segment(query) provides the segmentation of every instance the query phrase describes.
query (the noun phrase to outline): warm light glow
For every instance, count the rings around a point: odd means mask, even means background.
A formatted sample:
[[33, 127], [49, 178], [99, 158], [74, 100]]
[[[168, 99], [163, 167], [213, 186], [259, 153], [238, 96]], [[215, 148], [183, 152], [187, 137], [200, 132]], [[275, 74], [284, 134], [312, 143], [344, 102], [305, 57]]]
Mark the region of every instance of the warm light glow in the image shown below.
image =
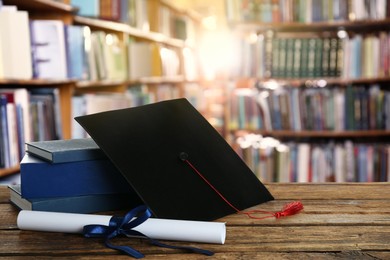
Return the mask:
[[340, 39], [347, 38], [348, 37], [348, 33], [344, 30], [339, 30], [337, 33], [337, 34]]
[[240, 146], [242, 149], [246, 149], [253, 146], [257, 143], [261, 142], [262, 138], [264, 138], [260, 135], [254, 134], [248, 134], [244, 136], [242, 136], [237, 138], [237, 142]]
[[276, 150], [279, 152], [285, 152], [289, 151], [289, 147], [287, 145], [283, 144], [280, 144], [276, 146]]
[[317, 86], [320, 87], [325, 87], [327, 85], [327, 81], [323, 79], [321, 79], [317, 81]]
[[252, 44], [257, 42], [259, 37], [258, 36], [256, 33], [251, 33], [250, 35], [249, 33], [248, 40], [251, 44], [252, 42]]
[[204, 36], [200, 45], [199, 51], [200, 55], [200, 60], [203, 70], [206, 79], [214, 79], [217, 74], [222, 72], [226, 72], [232, 64], [236, 64], [237, 62], [234, 57], [239, 55], [234, 55], [235, 50], [233, 46], [233, 42], [229, 34], [225, 32], [221, 31], [207, 31]]
[[267, 81], [262, 83], [262, 86], [267, 89], [274, 90], [278, 89], [280, 86], [280, 85], [277, 81], [273, 80], [269, 80]]
[[235, 90], [236, 94], [242, 96], [253, 96], [255, 93], [253, 89], [251, 88], [239, 88]]
[[89, 52], [91, 49], [91, 41], [90, 37], [91, 35], [91, 31], [89, 27], [88, 26], [84, 26], [83, 29], [83, 35], [85, 40], [84, 41], [84, 47], [87, 52]]
[[169, 56], [169, 50], [167, 48], [161, 47], [160, 49], [160, 53], [162, 60], [166, 60]]
[[278, 151], [284, 151], [288, 150], [288, 147], [286, 146], [281, 145], [280, 141], [274, 138], [270, 137], [263, 137], [262, 135], [254, 134], [248, 134], [237, 138], [237, 142], [243, 150], [244, 149], [251, 147], [255, 149], [271, 149], [275, 148], [280, 150]]
[[264, 148], [274, 148], [280, 145], [280, 141], [274, 138], [270, 137], [267, 137], [263, 138], [260, 144], [261, 147]]
[[214, 15], [210, 16], [209, 16], [202, 19], [202, 24], [206, 29], [211, 30], [216, 30], [217, 28], [217, 17]]
[[114, 42], [114, 40], [113, 35], [109, 34], [107, 34], [105, 38], [106, 44], [109, 46], [113, 44]]

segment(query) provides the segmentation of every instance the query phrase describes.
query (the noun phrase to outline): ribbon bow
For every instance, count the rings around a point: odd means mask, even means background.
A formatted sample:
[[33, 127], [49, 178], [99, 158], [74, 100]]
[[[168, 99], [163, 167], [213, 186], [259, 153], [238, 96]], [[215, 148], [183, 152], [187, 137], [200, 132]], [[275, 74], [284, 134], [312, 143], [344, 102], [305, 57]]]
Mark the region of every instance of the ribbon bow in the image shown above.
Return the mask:
[[110, 240], [120, 235], [124, 235], [128, 237], [136, 237], [148, 239], [151, 244], [162, 247], [174, 249], [183, 249], [192, 252], [199, 253], [210, 256], [214, 254], [213, 252], [193, 247], [185, 246], [174, 246], [162, 243], [154, 239], [150, 238], [143, 234], [133, 229], [147, 220], [151, 216], [151, 212], [147, 207], [142, 205], [135, 208], [128, 212], [124, 217], [120, 217], [114, 216], [111, 218], [108, 226], [96, 224], [84, 226], [83, 233], [85, 237], [101, 237], [105, 238], [105, 245], [109, 248], [117, 250], [125, 253], [135, 258], [142, 258], [145, 256], [138, 251], [128, 246], [121, 246], [113, 245]]

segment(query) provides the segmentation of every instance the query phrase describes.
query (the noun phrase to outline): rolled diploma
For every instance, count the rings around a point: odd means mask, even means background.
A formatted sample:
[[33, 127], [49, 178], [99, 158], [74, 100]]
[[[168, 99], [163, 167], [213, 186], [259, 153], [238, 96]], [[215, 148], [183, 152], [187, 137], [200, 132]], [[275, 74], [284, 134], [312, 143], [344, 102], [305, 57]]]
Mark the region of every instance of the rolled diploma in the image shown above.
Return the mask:
[[[192, 221], [150, 218], [143, 223], [133, 229], [151, 238], [156, 239], [208, 243], [224, 244], [226, 235], [226, 223], [218, 222]], [[17, 219], [17, 225], [19, 229], [24, 230], [45, 231], [52, 232], [75, 233], [82, 233], [85, 225], [97, 224], [108, 226], [112, 216], [102, 215], [64, 213], [37, 211], [23, 210], [19, 212]]]

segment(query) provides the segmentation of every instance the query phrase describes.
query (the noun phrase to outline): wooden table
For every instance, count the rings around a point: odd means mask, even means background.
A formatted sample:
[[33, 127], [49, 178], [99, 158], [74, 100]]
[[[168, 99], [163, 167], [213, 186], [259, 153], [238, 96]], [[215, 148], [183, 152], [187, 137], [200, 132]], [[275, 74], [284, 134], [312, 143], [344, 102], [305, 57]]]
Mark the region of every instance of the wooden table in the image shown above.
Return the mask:
[[[126, 244], [140, 251], [146, 255], [146, 259], [301, 259], [331, 259], [340, 257], [344, 258], [365, 259], [390, 259], [390, 183], [375, 183], [371, 184], [270, 184], [266, 185], [277, 200], [254, 207], [264, 210], [278, 211], [288, 202], [300, 200], [305, 207], [304, 211], [296, 215], [278, 219], [252, 220], [243, 215], [233, 214], [218, 221], [227, 221], [227, 237], [224, 245], [169, 242], [173, 244], [190, 245], [214, 251], [215, 255], [211, 257], [152, 246], [148, 242], [138, 239], [115, 238], [114, 244]], [[52, 259], [52, 257], [67, 259], [132, 259], [127, 256], [106, 248], [100, 238], [85, 238], [81, 235], [71, 234], [24, 231], [18, 230], [16, 225], [17, 209], [10, 205], [8, 199], [9, 194], [6, 186], [0, 186], [0, 193], [0, 230], [0, 257], [31, 259]]]

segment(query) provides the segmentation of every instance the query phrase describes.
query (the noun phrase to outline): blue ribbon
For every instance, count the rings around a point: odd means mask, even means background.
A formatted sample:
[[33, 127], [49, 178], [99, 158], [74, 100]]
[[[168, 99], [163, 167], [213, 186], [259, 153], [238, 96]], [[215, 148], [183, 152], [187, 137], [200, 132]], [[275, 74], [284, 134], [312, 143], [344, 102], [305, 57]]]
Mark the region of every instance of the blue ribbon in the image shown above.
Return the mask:
[[162, 247], [173, 249], [180, 249], [185, 250], [191, 252], [198, 253], [210, 256], [214, 254], [214, 253], [210, 251], [188, 246], [174, 246], [162, 243], [154, 239], [150, 238], [143, 234], [133, 229], [147, 220], [151, 216], [151, 212], [146, 206], [142, 205], [135, 208], [128, 212], [124, 217], [120, 217], [114, 216], [111, 218], [108, 226], [95, 224], [93, 225], [88, 225], [84, 226], [83, 233], [85, 237], [101, 237], [105, 238], [105, 245], [109, 248], [117, 250], [125, 253], [135, 258], [142, 258], [145, 256], [138, 251], [128, 246], [120, 246], [114, 245], [109, 241], [119, 235], [124, 235], [128, 237], [135, 237], [148, 239], [151, 244]]

